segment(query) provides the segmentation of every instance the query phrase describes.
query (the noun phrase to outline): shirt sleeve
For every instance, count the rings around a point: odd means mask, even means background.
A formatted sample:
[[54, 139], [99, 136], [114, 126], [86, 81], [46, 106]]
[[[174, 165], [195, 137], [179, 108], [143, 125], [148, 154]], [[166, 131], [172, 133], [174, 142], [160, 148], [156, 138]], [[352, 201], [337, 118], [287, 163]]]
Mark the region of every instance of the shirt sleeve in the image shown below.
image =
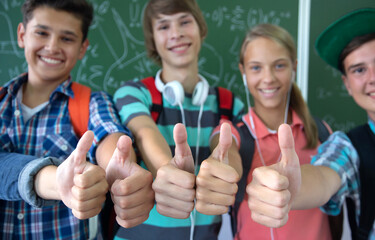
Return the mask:
[[117, 90], [114, 95], [114, 101], [117, 109], [119, 113], [122, 124], [126, 126], [130, 120], [138, 116], [145, 115], [151, 116], [150, 110], [152, 103], [151, 95], [146, 87], [140, 82], [132, 82], [130, 81], [125, 83], [122, 87]]
[[88, 129], [93, 131], [95, 135], [94, 142], [89, 152], [90, 158], [96, 164], [95, 155], [96, 149], [101, 140], [103, 140], [107, 135], [120, 132], [125, 134], [129, 136], [133, 141], [133, 138], [129, 130], [124, 126], [121, 123], [117, 112], [112, 97], [106, 93], [102, 92], [95, 92], [91, 94], [90, 107], [90, 113], [89, 124]]
[[340, 188], [325, 205], [321, 207], [322, 211], [333, 216], [339, 214], [346, 197], [352, 198], [357, 206], [359, 206], [359, 158], [358, 153], [345, 133], [341, 132], [334, 132], [318, 149], [318, 154], [312, 158], [312, 164], [318, 166], [325, 166], [330, 168], [337, 172], [341, 180], [341, 184]]
[[33, 156], [20, 154], [16, 153], [0, 152], [0, 179], [1, 179], [0, 198], [2, 200], [11, 201], [15, 201], [22, 200], [21, 196], [18, 190], [18, 180], [19, 176], [25, 165], [26, 165], [31, 161], [38, 158]]

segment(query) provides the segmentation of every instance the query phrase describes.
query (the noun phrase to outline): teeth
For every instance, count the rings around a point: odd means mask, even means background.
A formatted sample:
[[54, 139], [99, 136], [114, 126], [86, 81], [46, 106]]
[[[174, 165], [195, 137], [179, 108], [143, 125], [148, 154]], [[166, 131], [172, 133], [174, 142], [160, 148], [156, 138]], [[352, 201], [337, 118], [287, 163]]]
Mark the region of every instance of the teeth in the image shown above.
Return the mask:
[[53, 64], [57, 64], [61, 62], [62, 61], [52, 59], [50, 58], [41, 57], [42, 60], [48, 63]]
[[277, 90], [275, 89], [262, 89], [262, 92], [267, 93], [273, 93]]
[[368, 95], [372, 96], [375, 96], [375, 92], [371, 93]]
[[184, 46], [174, 47], [173, 50], [178, 51], [184, 50], [189, 46], [186, 45], [182, 45]]

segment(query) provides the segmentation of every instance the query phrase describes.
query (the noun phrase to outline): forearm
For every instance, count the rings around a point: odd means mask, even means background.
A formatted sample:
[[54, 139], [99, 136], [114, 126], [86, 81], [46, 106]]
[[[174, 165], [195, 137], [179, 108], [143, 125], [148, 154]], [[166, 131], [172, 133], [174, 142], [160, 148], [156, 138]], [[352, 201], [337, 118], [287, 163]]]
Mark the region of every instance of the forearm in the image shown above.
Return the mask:
[[43, 168], [36, 174], [34, 182], [34, 188], [37, 195], [41, 198], [48, 200], [61, 200], [61, 198], [57, 190], [57, 183], [56, 174], [57, 166], [51, 166], [51, 165]]
[[[122, 135], [125, 135], [122, 133], [114, 133], [107, 136], [100, 142], [98, 146], [95, 154], [98, 165], [104, 169], [105, 170], [116, 148], [118, 140]], [[134, 162], [135, 160], [135, 153], [131, 154], [131, 158]]]
[[322, 166], [314, 166], [309, 164], [301, 165], [301, 175], [302, 179], [301, 186], [300, 190], [293, 204], [292, 209], [308, 209], [322, 206], [329, 201], [329, 199], [340, 189], [341, 180], [339, 176], [335, 171], [328, 167]]

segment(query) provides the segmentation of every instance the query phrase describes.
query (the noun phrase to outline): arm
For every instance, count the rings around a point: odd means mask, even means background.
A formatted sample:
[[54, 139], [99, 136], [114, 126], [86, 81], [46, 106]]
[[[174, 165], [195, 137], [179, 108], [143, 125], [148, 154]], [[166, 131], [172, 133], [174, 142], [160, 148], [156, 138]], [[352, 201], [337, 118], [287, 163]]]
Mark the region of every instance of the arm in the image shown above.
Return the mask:
[[168, 163], [172, 158], [172, 154], [169, 146], [163, 136], [160, 132], [155, 123], [149, 116], [145, 115], [141, 115], [130, 120], [127, 126], [133, 134], [135, 138], [135, 141], [148, 168], [155, 178], [158, 169], [162, 166]]
[[242, 167], [241, 160], [236, 143], [232, 139], [231, 130], [229, 124], [225, 123], [221, 125], [220, 136], [220, 141], [219, 139], [219, 135], [214, 136], [211, 142], [211, 148], [215, 148], [214, 149], [210, 157], [202, 162], [200, 170], [197, 177], [196, 197], [197, 199], [196, 207], [199, 212], [204, 214], [215, 215], [223, 214], [228, 212], [229, 206], [233, 205], [238, 188], [237, 184], [242, 174]]
[[314, 166], [309, 164], [301, 165], [301, 175], [302, 177], [301, 188], [294, 201], [292, 208], [295, 209], [307, 209], [321, 206], [328, 202], [328, 201], [339, 189], [341, 185], [341, 180], [339, 176], [335, 171], [328, 167], [324, 166]]

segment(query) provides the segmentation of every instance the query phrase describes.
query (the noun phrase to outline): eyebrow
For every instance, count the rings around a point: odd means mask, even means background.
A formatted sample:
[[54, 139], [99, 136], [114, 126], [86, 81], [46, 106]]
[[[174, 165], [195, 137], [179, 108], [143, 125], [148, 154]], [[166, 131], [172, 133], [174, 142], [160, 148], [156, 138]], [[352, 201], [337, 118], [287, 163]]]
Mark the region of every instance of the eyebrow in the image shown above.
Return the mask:
[[360, 66], [364, 65], [364, 63], [357, 63], [359, 64], [355, 64], [348, 67], [347, 71], [349, 71]]
[[[68, 35], [70, 35], [76, 38], [78, 38], [78, 36], [75, 32], [68, 30], [62, 30], [61, 33]], [[45, 30], [49, 30], [49, 31], [53, 29], [48, 26], [40, 24], [38, 24], [33, 27], [35, 28], [39, 28]]]
[[[161, 24], [167, 22], [171, 21], [169, 20], [171, 19], [167, 19], [157, 18], [156, 22], [154, 23], [159, 24]], [[184, 14], [179, 17], [178, 16], [178, 20], [189, 17], [191, 15], [190, 13], [186, 13]], [[163, 15], [165, 14], [160, 14]]]

